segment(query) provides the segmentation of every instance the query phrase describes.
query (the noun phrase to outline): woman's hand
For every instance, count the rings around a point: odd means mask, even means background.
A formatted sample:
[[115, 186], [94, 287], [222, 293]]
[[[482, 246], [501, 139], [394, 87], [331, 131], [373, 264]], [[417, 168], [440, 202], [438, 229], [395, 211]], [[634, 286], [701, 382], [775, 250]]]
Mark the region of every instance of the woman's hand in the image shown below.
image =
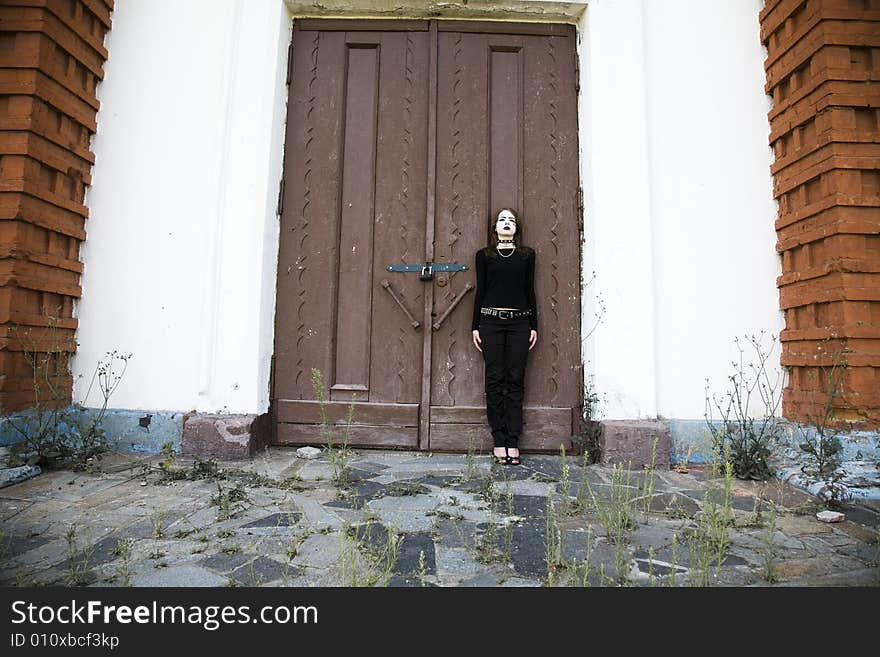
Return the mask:
[[473, 338], [473, 342], [477, 349], [482, 353], [481, 344], [481, 338], [478, 330], [472, 330]]
[[537, 333], [534, 329], [530, 331], [529, 346], [529, 350], [530, 350], [535, 346], [537, 339]]

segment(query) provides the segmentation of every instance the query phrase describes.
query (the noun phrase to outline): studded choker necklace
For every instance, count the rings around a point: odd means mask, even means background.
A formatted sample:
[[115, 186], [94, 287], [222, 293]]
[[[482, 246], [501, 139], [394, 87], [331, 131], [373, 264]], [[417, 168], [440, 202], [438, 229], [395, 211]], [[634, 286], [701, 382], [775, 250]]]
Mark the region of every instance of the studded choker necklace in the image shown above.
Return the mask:
[[[513, 255], [515, 243], [511, 240], [502, 240], [504, 241], [499, 241], [496, 247], [496, 251], [498, 252], [499, 256], [506, 258]], [[510, 249], [509, 253], [502, 253], [500, 249]]]

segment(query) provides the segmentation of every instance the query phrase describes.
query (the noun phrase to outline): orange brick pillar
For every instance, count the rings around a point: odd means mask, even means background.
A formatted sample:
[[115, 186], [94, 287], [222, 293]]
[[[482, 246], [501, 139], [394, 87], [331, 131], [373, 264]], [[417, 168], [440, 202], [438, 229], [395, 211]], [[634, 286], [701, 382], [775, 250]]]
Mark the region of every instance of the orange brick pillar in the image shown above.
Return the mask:
[[880, 427], [880, 127], [880, 0], [768, 0], [760, 14], [762, 40], [766, 48], [766, 92], [772, 95], [770, 143], [774, 151], [774, 194], [779, 202], [776, 249], [782, 256], [782, 276], [777, 280], [784, 317], [782, 365], [791, 366], [791, 376], [783, 397], [783, 415], [791, 420], [805, 421], [808, 414], [819, 412], [825, 403], [820, 368], [831, 366], [835, 353], [845, 349], [847, 367], [842, 370], [842, 394], [833, 402], [835, 418], [866, 428]]
[[[73, 301], [81, 296], [79, 246], [86, 236], [85, 224], [88, 212], [83, 199], [94, 157], [89, 148], [91, 135], [96, 131], [96, 85], [103, 77], [102, 67], [108, 55], [102, 43], [111, 25], [112, 0], [3, 0], [0, 10], [0, 375], [0, 408], [4, 412], [18, 411], [34, 403], [33, 374], [22, 352], [38, 339], [37, 350], [52, 350], [55, 345], [68, 354], [74, 352], [77, 320], [73, 318]], [[70, 402], [71, 382], [67, 377], [57, 382]], [[57, 318], [57, 337], [52, 340], [46, 327]]]

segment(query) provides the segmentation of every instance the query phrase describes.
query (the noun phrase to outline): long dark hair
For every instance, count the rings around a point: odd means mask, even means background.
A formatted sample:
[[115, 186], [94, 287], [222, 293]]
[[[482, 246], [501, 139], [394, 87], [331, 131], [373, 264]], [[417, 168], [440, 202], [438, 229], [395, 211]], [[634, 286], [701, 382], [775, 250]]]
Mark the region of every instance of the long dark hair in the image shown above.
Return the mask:
[[522, 255], [527, 255], [531, 249], [523, 244], [523, 223], [519, 214], [514, 210], [504, 206], [492, 215], [490, 214], [487, 245], [485, 249], [486, 254], [490, 257], [500, 257], [497, 252], [498, 238], [496, 230], [497, 219], [501, 212], [506, 210], [512, 214], [516, 221], [516, 231], [513, 238], [516, 251]]

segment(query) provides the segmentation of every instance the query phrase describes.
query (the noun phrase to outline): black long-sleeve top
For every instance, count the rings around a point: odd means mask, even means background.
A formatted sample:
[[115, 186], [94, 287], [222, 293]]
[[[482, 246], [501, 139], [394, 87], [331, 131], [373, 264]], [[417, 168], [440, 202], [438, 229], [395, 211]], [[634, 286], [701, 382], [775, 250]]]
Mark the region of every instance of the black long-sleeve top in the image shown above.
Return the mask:
[[472, 323], [472, 330], [478, 330], [481, 317], [480, 307], [490, 307], [530, 309], [529, 323], [532, 330], [537, 330], [538, 320], [534, 286], [535, 274], [535, 250], [527, 247], [527, 254], [523, 254], [517, 249], [508, 257], [502, 257], [495, 253], [494, 257], [486, 254], [486, 249], [481, 249], [475, 254], [476, 290]]

